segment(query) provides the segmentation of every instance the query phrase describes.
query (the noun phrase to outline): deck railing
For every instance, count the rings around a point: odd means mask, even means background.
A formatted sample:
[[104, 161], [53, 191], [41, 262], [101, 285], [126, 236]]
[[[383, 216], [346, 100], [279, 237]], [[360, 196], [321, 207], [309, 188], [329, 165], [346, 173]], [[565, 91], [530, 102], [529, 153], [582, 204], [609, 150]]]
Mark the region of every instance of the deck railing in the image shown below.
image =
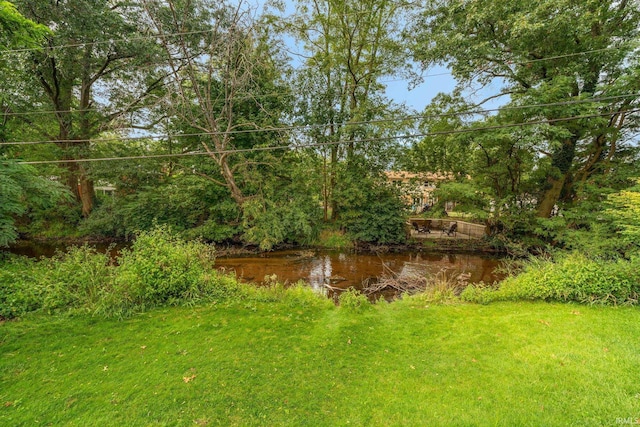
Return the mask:
[[486, 234], [486, 225], [477, 224], [459, 220], [454, 218], [409, 218], [409, 224], [415, 222], [421, 227], [428, 226], [433, 234], [435, 231], [448, 230], [450, 226], [453, 222], [457, 222], [457, 228], [456, 232], [462, 237], [475, 238], [483, 238]]

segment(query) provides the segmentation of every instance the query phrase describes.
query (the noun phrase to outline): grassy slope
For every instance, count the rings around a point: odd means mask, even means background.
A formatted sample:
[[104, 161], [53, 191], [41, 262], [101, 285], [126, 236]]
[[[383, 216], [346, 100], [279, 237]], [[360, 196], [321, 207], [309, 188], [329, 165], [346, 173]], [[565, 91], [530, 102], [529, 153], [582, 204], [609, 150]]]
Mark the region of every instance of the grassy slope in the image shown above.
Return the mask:
[[0, 425], [163, 425], [492, 425], [517, 426], [616, 425], [616, 418], [640, 417], [640, 311], [636, 308], [600, 308], [572, 305], [533, 303], [498, 303], [490, 305], [413, 306], [404, 302], [378, 306], [359, 314], [327, 306], [292, 306], [286, 303], [258, 302], [224, 307], [175, 308], [158, 310], [122, 322], [85, 318], [61, 318], [41, 317], [0, 325]]

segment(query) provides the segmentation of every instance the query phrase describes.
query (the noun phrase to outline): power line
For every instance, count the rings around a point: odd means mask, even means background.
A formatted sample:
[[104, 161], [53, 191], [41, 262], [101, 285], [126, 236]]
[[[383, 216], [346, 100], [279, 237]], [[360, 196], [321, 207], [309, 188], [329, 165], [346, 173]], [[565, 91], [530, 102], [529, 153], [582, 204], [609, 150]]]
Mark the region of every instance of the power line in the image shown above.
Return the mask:
[[[549, 103], [522, 105], [449, 113], [422, 115], [413, 115], [404, 117], [352, 122], [331, 123], [311, 125], [285, 126], [281, 127], [211, 132], [203, 132], [179, 134], [167, 134], [130, 137], [117, 137], [96, 139], [62, 140], [21, 141], [9, 142], [1, 142], [0, 146], [17, 145], [31, 145], [51, 143], [79, 143], [146, 140], [153, 139], [229, 135], [293, 131], [298, 130], [302, 131], [306, 130], [327, 128], [333, 126], [339, 127], [377, 124], [379, 123], [408, 121], [420, 119], [431, 119], [462, 116], [479, 115], [502, 111], [520, 110], [532, 108], [554, 107], [590, 103], [620, 99], [638, 97], [640, 93], [628, 94]], [[607, 115], [612, 113], [604, 113]]]
[[[184, 153], [131, 156], [96, 158], [60, 160], [34, 161], [18, 162], [20, 164], [36, 165], [37, 164], [61, 164], [91, 162], [106, 161], [129, 160], [155, 159], [162, 158], [175, 158], [191, 156], [210, 155], [225, 155], [239, 153], [270, 151], [289, 149], [293, 150], [303, 148], [311, 148], [344, 144], [349, 143], [364, 143], [384, 141], [399, 139], [408, 139], [467, 133], [504, 129], [518, 127], [540, 124], [546, 124], [567, 121], [610, 116], [613, 113], [595, 114], [569, 117], [510, 124], [489, 126], [478, 128], [472, 128], [403, 135], [395, 135], [357, 140], [353, 141], [345, 140], [316, 143], [263, 147], [256, 147], [241, 149], [218, 150], [209, 152], [203, 151]], [[640, 108], [626, 111], [629, 113], [638, 112]]]
[[[99, 45], [104, 44], [108, 44], [120, 42], [126, 42], [157, 39], [160, 38], [166, 38], [190, 35], [212, 33], [214, 29], [202, 30], [184, 32], [166, 33], [161, 33], [119, 38], [89, 42], [81, 42], [53, 46], [26, 48], [10, 49], [0, 51], [0, 57], [4, 54], [13, 53], [36, 52], [46, 50], [57, 50]], [[545, 58], [541, 58], [518, 62], [518, 64], [525, 64], [548, 60], [553, 60], [593, 53], [597, 53], [609, 50], [620, 49], [620, 46], [608, 46], [608, 47], [579, 52], [553, 56]]]
[[[184, 32], [166, 33], [160, 33], [143, 35], [131, 37], [126, 37], [89, 42], [84, 42], [72, 43], [54, 46], [26, 48], [10, 49], [0, 51], [0, 56], [5, 53], [20, 53], [47, 50], [45, 49], [57, 50], [80, 47], [84, 47], [121, 42], [139, 41], [144, 40], [182, 36], [190, 35], [211, 33], [215, 31], [215, 29], [209, 29], [207, 30], [201, 30]], [[368, 14], [372, 13], [369, 10], [365, 11], [361, 11], [345, 14], [342, 16], [359, 16], [364, 14]]]
[[[103, 112], [99, 109], [95, 108], [89, 108], [82, 110], [78, 109], [70, 110], [37, 110], [22, 112], [0, 112], [0, 116], [11, 117], [18, 117], [22, 116], [58, 114], [77, 113], [83, 112], [84, 113]], [[282, 91], [253, 95], [242, 96], [234, 98], [235, 101], [250, 100], [257, 100], [275, 97], [280, 97], [283, 95], [283, 91]], [[389, 83], [406, 81], [410, 81], [410, 78], [401, 78], [399, 79], [379, 80], [375, 83]], [[440, 73], [424, 76], [422, 77], [425, 78], [435, 77], [452, 74], [448, 72], [446, 73]], [[350, 88], [357, 86], [358, 85], [349, 84], [345, 87]]]
[[620, 46], [612, 46], [608, 47], [582, 52], [575, 52], [575, 53], [552, 56], [544, 58], [539, 58], [525, 61], [521, 62], [516, 62], [520, 65], [524, 65], [537, 62], [553, 60], [560, 59], [577, 56], [584, 54], [591, 53], [598, 53], [610, 50], [616, 49], [620, 49]]
[[206, 30], [202, 30], [185, 32], [154, 34], [144, 35], [124, 38], [103, 40], [90, 42], [81, 42], [70, 44], [29, 48], [12, 49], [0, 51], [0, 55], [7, 53], [14, 53], [37, 52], [45, 50], [59, 50], [71, 48], [92, 46], [122, 42], [140, 41], [145, 40], [156, 39], [160, 37], [173, 37], [190, 35], [211, 33], [215, 30], [210, 29]]

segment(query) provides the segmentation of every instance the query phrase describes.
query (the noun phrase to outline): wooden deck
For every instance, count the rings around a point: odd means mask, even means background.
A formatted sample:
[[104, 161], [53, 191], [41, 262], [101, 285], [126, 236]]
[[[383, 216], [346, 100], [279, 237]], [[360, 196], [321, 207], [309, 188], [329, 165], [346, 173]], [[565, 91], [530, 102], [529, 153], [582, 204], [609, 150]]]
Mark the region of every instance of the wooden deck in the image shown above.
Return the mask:
[[[416, 218], [408, 218], [407, 225], [410, 237], [418, 239], [440, 239], [463, 240], [482, 239], [486, 234], [486, 226], [478, 224], [471, 223], [453, 218]], [[453, 222], [457, 223], [457, 231], [451, 235], [447, 235], [443, 230], [448, 230]], [[430, 232], [418, 232], [411, 224], [416, 223], [420, 229], [428, 228]]]

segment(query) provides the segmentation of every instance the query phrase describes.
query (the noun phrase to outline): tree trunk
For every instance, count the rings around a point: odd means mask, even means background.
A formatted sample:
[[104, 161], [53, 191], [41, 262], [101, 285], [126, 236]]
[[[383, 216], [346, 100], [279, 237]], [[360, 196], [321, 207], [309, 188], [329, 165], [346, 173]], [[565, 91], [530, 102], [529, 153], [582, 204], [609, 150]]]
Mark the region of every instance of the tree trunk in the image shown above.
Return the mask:
[[[89, 140], [91, 137], [91, 122], [89, 116], [89, 110], [91, 106], [91, 98], [92, 80], [90, 72], [91, 56], [91, 51], [86, 48], [84, 56], [84, 62], [82, 74], [82, 82], [80, 91], [79, 122], [80, 127], [79, 138], [81, 141], [78, 145], [82, 148], [81, 152], [76, 153], [76, 157], [81, 158], [85, 157], [85, 152], [89, 145]], [[86, 170], [82, 164], [78, 164], [77, 170], [78, 192], [78, 200], [82, 206], [82, 214], [85, 218], [89, 216], [93, 209], [95, 200], [94, 185], [93, 180], [87, 175]]]
[[549, 177], [548, 180], [549, 187], [544, 193], [537, 210], [537, 217], [546, 218], [550, 217], [556, 204], [559, 199], [566, 179], [566, 175], [563, 175], [558, 178]]
[[89, 179], [83, 167], [81, 165], [78, 169], [78, 196], [80, 201], [82, 205], [82, 214], [85, 218], [89, 216], [93, 209], [94, 205], [95, 198], [94, 185], [93, 180]]
[[550, 217], [556, 204], [559, 200], [566, 183], [572, 181], [567, 179], [570, 173], [575, 155], [575, 151], [577, 140], [577, 135], [564, 141], [561, 147], [553, 153], [552, 164], [552, 173], [547, 179], [547, 184], [538, 205], [537, 216], [542, 218], [546, 218]]
[[222, 155], [218, 158], [212, 155], [212, 159], [217, 160], [221, 170], [221, 173], [230, 192], [232, 197], [239, 207], [242, 208], [245, 202], [245, 198], [235, 179], [235, 176], [228, 163], [225, 155]]
[[337, 184], [337, 178], [338, 156], [338, 146], [334, 144], [331, 148], [331, 160], [330, 183], [330, 187], [331, 213], [331, 220], [333, 221], [337, 220], [338, 216], [338, 205], [337, 201], [335, 197], [335, 188]]

